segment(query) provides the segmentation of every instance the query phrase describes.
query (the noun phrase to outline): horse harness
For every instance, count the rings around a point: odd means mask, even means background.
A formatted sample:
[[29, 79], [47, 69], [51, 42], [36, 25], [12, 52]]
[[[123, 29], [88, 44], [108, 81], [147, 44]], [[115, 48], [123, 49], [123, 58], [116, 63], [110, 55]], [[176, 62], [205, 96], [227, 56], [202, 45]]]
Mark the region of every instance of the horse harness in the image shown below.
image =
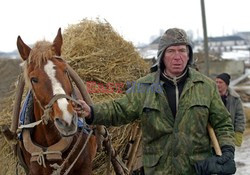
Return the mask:
[[[51, 100], [48, 105], [43, 108], [40, 102], [38, 101], [40, 106], [44, 111], [44, 113], [40, 120], [32, 123], [22, 125], [18, 127], [18, 123], [21, 101], [25, 83], [22, 74], [19, 78], [18, 85], [15, 102], [13, 109], [13, 118], [11, 128], [12, 132], [17, 134], [23, 131], [24, 133], [24, 140], [27, 140], [25, 144], [25, 148], [32, 156], [30, 161], [37, 161], [41, 165], [46, 167], [44, 155], [46, 155], [47, 160], [62, 160], [62, 154], [70, 145], [73, 139], [69, 137], [68, 139], [63, 138], [57, 143], [46, 148], [37, 145], [32, 142], [30, 135], [30, 129], [33, 128], [41, 123], [47, 124], [50, 119], [50, 114], [53, 103], [57, 100], [61, 98], [65, 98], [71, 100], [77, 104], [81, 104], [73, 98], [67, 95], [63, 94], [58, 94], [54, 96]], [[112, 162], [114, 169], [117, 174], [127, 174], [128, 171], [125, 165], [120, 160], [115, 153], [114, 149], [110, 143], [111, 139], [106, 138], [104, 139], [99, 139], [98, 146], [103, 144], [107, 152], [112, 155]], [[84, 84], [81, 79], [75, 71], [67, 64], [67, 71], [69, 78], [75, 82], [76, 86], [80, 92], [87, 104], [93, 104], [92, 100], [88, 93]], [[67, 175], [76, 162], [79, 157], [86, 146], [90, 138], [93, 133], [101, 138], [109, 134], [106, 128], [102, 126], [95, 126], [95, 132], [93, 130], [90, 130], [89, 134], [82, 148], [77, 157], [64, 174]], [[81, 139], [79, 136], [73, 148], [64, 161], [60, 166], [56, 164], [49, 165], [54, 168], [53, 175], [59, 175], [66, 163], [74, 152]], [[24, 160], [23, 155], [21, 152], [20, 146], [17, 145], [13, 145], [14, 154], [18, 156], [19, 162], [23, 167], [27, 173], [29, 170]], [[62, 59], [61, 57], [55, 55], [55, 58]], [[84, 129], [82, 126], [82, 132]], [[75, 90], [73, 87], [73, 91]]]
[[[74, 102], [77, 104], [82, 105], [78, 101], [71, 97], [65, 94], [57, 94], [53, 96], [53, 97], [47, 105], [43, 108], [39, 102], [41, 108], [43, 109], [44, 113], [40, 120], [37, 121], [32, 123], [26, 124], [19, 126], [17, 132], [21, 132], [22, 130], [23, 140], [23, 144], [26, 151], [30, 153], [31, 157], [30, 161], [32, 162], [37, 161], [37, 163], [45, 168], [46, 168], [45, 159], [44, 155], [48, 161], [53, 161], [62, 160], [62, 154], [68, 149], [71, 144], [73, 140], [73, 136], [67, 137], [63, 137], [56, 143], [48, 147], [43, 147], [33, 143], [33, 142], [30, 135], [30, 129], [42, 123], [47, 125], [49, 120], [50, 120], [50, 115], [49, 115], [52, 109], [52, 106], [58, 99], [65, 98]], [[82, 126], [82, 129], [81, 133], [73, 147], [73, 148], [68, 155], [60, 167], [58, 164], [49, 165], [55, 169], [53, 173], [53, 175], [57, 175], [61, 172], [65, 165], [68, 161], [70, 157], [75, 151], [80, 142], [84, 128]], [[72, 163], [68, 169], [64, 174], [68, 174], [70, 170], [76, 162], [76, 161], [81, 154], [82, 152], [85, 148], [93, 132], [93, 130], [91, 130], [85, 143], [74, 162]]]

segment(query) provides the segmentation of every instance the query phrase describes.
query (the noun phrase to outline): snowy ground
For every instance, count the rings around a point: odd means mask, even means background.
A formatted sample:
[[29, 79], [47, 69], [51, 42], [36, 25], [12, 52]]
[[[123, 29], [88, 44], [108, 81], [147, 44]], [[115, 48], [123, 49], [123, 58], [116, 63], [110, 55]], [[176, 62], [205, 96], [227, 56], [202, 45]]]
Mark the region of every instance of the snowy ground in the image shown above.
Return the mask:
[[244, 134], [244, 138], [243, 143], [241, 147], [236, 147], [235, 158], [236, 163], [237, 167], [237, 170], [235, 175], [250, 175], [250, 129], [249, 126]]

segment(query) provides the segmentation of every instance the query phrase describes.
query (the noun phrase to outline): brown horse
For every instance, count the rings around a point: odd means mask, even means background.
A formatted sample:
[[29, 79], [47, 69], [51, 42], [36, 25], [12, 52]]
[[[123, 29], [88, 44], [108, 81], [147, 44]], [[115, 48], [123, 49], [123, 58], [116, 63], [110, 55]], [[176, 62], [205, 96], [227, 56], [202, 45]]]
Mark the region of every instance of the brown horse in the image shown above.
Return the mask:
[[59, 29], [57, 35], [52, 43], [45, 41], [38, 41], [32, 49], [23, 42], [20, 36], [18, 36], [17, 45], [20, 55], [23, 60], [23, 65], [25, 81], [31, 90], [33, 97], [33, 117], [35, 121], [33, 123], [24, 125], [20, 127], [23, 133], [23, 139], [19, 145], [24, 162], [27, 166], [27, 173], [33, 175], [41, 174], [45, 175], [50, 174], [73, 174], [90, 175], [92, 172], [92, 163], [96, 153], [96, 137], [85, 132], [81, 132], [77, 125], [78, 117], [74, 110], [72, 102], [78, 103], [72, 97], [74, 94], [74, 89], [68, 71], [68, 66], [64, 60], [60, 57], [61, 53], [62, 39], [61, 29]]

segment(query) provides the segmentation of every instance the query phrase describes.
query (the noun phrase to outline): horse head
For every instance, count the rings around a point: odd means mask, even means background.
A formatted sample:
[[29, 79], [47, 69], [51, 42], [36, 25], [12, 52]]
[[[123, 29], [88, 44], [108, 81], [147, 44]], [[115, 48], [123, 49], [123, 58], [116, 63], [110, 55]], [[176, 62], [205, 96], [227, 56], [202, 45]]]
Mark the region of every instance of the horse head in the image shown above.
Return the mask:
[[73, 108], [72, 102], [72, 98], [70, 98], [73, 94], [73, 87], [68, 73], [67, 64], [61, 57], [61, 49], [63, 42], [62, 38], [61, 29], [59, 28], [57, 35], [52, 43], [47, 41], [40, 41], [35, 44], [33, 48], [31, 48], [23, 42], [23, 41], [19, 35], [17, 39], [17, 44], [18, 50], [23, 61], [24, 74], [26, 81], [32, 90], [34, 98], [34, 113], [36, 120], [41, 119], [42, 116], [46, 116], [45, 113], [47, 113], [48, 117], [54, 124], [59, 132], [63, 136], [70, 136], [76, 133], [77, 129], [77, 116]]

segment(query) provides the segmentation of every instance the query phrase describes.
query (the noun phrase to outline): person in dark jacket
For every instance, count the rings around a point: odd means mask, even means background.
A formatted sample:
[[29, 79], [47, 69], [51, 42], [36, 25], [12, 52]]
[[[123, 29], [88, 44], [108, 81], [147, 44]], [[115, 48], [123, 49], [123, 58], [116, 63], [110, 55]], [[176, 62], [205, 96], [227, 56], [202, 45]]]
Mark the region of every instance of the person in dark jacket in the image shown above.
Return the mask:
[[[176, 28], [170, 28], [162, 36], [160, 40], [157, 57], [157, 62], [151, 68], [151, 73], [137, 80], [131, 88], [127, 90], [126, 94], [121, 98], [99, 104], [89, 106], [82, 100], [82, 109], [75, 107], [79, 115], [84, 114], [88, 124], [99, 124], [107, 126], [111, 125], [116, 126], [126, 124], [139, 119], [141, 123], [143, 146], [143, 164], [146, 175], [186, 175], [233, 174], [236, 170], [234, 159], [234, 133], [230, 115], [220, 98], [215, 82], [211, 79], [191, 68], [193, 60], [193, 52], [191, 44], [184, 30]], [[208, 122], [213, 127], [222, 150], [222, 156], [215, 156], [214, 157], [207, 129]]]
[[231, 115], [232, 122], [234, 127], [235, 135], [235, 145], [239, 147], [241, 146], [243, 139], [243, 133], [245, 129], [246, 120], [242, 103], [241, 99], [238, 93], [233, 90], [233, 89], [229, 87], [231, 76], [227, 73], [220, 73], [216, 78], [216, 83], [222, 100], [224, 104], [230, 113]]

